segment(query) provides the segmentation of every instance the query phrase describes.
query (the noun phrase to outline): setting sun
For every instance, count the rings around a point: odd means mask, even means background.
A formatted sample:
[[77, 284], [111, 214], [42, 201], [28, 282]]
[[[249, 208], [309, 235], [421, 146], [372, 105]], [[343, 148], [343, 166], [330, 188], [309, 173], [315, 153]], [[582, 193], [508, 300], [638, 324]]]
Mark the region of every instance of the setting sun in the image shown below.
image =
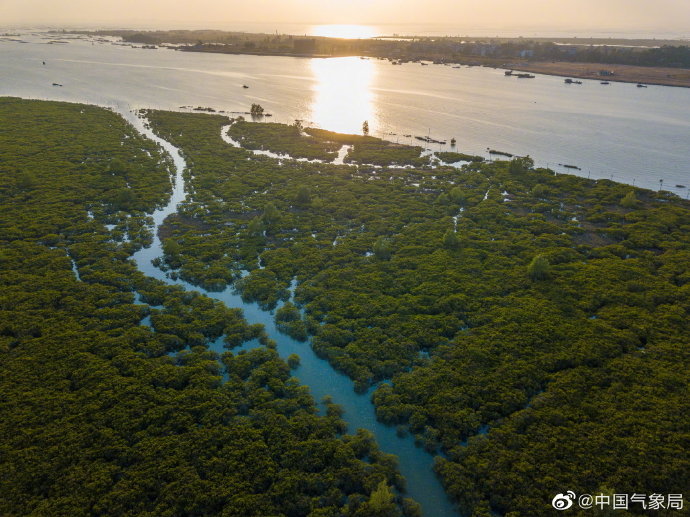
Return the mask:
[[328, 25], [318, 25], [313, 27], [310, 32], [312, 36], [315, 36], [350, 39], [366, 39], [375, 37], [379, 35], [378, 31], [374, 27], [366, 25], [346, 24], [330, 24]]

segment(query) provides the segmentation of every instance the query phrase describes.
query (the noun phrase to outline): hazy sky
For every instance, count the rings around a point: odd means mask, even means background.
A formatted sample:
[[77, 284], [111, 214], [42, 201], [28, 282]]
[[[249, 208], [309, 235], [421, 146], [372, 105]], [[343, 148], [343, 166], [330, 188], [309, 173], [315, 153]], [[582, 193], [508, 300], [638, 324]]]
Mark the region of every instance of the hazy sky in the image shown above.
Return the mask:
[[405, 24], [434, 23], [458, 27], [458, 33], [470, 32], [474, 29], [506, 29], [602, 31], [690, 32], [690, 0], [320, 0], [194, 0], [182, 2], [167, 0], [0, 0], [0, 26], [23, 24], [136, 26], [141, 27], [197, 27], [222, 28], [249, 22], [259, 22], [269, 24]]

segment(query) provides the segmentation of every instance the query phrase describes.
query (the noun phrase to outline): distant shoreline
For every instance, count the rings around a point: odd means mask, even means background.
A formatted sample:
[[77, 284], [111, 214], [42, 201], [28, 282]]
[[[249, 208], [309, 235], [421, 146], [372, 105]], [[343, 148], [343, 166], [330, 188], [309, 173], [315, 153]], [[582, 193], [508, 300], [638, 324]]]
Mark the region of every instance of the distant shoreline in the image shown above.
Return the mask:
[[[672, 40], [601, 38], [499, 38], [442, 37], [436, 38], [410, 36], [352, 38], [317, 36], [296, 36], [280, 34], [243, 33], [215, 30], [175, 30], [137, 31], [129, 30], [74, 31], [76, 35], [117, 37], [127, 44], [153, 48], [161, 47], [174, 48], [180, 51], [242, 55], [309, 58], [356, 57], [387, 60], [396, 64], [409, 63], [482, 66], [564, 77], [690, 88], [690, 46], [686, 40]], [[54, 31], [50, 34], [65, 35], [67, 31]]]
[[299, 53], [297, 52], [261, 51], [237, 50], [231, 50], [221, 46], [216, 47], [210, 46], [199, 47], [190, 46], [186, 47], [179, 47], [175, 49], [182, 52], [213, 53], [239, 55], [267, 56], [282, 57], [315, 58], [351, 57], [354, 56], [342, 56], [326, 54]]
[[[658, 67], [646, 67], [627, 65], [608, 65], [597, 63], [583, 63], [561, 62], [550, 63], [542, 62], [516, 63], [512, 70], [555, 76], [567, 77], [597, 81], [601, 81], [677, 87], [690, 88], [690, 69]], [[613, 75], [599, 75], [600, 71], [613, 72]]]
[[[690, 88], [690, 69], [662, 67], [650, 67], [627, 65], [610, 65], [598, 63], [564, 62], [537, 62], [499, 63], [495, 60], [475, 59], [461, 59], [437, 64], [483, 66], [493, 68], [519, 71], [553, 76], [601, 81]], [[214, 53], [240, 55], [312, 58], [360, 57], [371, 59], [377, 59], [381, 57], [357, 53], [339, 55], [258, 50], [253, 51], [236, 49], [229, 49], [223, 45], [208, 45], [201, 47], [190, 46], [177, 48], [183, 52]], [[613, 75], [599, 75], [602, 71], [613, 72]]]

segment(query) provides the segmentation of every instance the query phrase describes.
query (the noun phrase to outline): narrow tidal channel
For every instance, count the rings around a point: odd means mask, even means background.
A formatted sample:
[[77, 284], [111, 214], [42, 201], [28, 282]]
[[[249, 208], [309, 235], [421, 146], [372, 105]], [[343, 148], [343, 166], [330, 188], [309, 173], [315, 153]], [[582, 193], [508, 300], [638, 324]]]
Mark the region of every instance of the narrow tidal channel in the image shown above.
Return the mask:
[[[152, 214], [155, 224], [154, 237], [152, 245], [135, 253], [133, 257], [140, 271], [147, 275], [172, 285], [179, 285], [190, 291], [197, 291], [222, 302], [228, 307], [241, 308], [249, 324], [262, 323], [269, 337], [277, 342], [277, 351], [283, 359], [294, 353], [300, 355], [300, 366], [292, 371], [302, 384], [308, 386], [315, 400], [319, 401], [328, 394], [344, 409], [343, 419], [348, 423], [348, 432], [352, 433], [360, 428], [372, 431], [381, 450], [398, 456], [399, 468], [407, 483], [407, 494], [420, 504], [425, 517], [457, 517], [459, 514], [445, 492], [440, 481], [433, 471], [433, 456], [415, 445], [411, 437], [398, 437], [394, 427], [385, 425], [376, 420], [374, 407], [370, 400], [371, 390], [362, 394], [355, 393], [352, 379], [333, 369], [327, 361], [317, 357], [308, 342], [301, 343], [277, 331], [272, 312], [261, 310], [256, 303], [245, 303], [230, 287], [221, 292], [210, 292], [181, 280], [168, 279], [164, 272], [152, 265], [151, 260], [164, 254], [156, 231], [167, 216], [176, 212], [178, 204], [186, 199], [183, 174], [186, 164], [179, 150], [153, 133], [137, 115], [126, 107], [121, 106], [115, 109], [146, 137], [160, 144], [172, 156], [175, 167], [175, 174], [173, 190], [169, 203]], [[221, 354], [226, 351], [221, 337], [210, 345], [211, 350]]]

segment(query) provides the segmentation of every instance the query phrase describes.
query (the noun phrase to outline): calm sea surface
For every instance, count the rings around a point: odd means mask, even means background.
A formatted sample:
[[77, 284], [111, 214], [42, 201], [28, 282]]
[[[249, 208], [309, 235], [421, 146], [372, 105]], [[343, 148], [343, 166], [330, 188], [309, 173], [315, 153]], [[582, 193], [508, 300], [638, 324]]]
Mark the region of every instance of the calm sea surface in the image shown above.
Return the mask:
[[658, 190], [660, 185], [686, 198], [688, 189], [676, 185], [690, 186], [690, 89], [655, 86], [637, 88], [634, 84], [616, 83], [605, 85], [586, 79], [582, 85], [565, 85], [563, 78], [539, 75], [534, 79], [522, 80], [504, 76], [503, 70], [479, 67], [467, 68], [411, 63], [398, 66], [385, 61], [354, 58], [319, 59], [190, 53], [164, 49], [150, 50], [65, 38], [70, 43], [47, 43], [54, 38], [34, 33], [16, 38], [29, 42], [0, 41], [0, 94], [94, 103], [121, 107], [175, 109], [187, 105], [212, 107], [219, 110], [247, 111], [251, 103], [261, 103], [280, 123], [301, 119], [319, 127], [344, 132], [360, 132], [363, 120], [368, 120], [373, 134], [404, 142], [416, 142], [402, 135], [420, 135], [448, 141], [455, 136], [460, 151], [487, 155], [487, 148], [532, 156], [537, 163], [565, 173], [562, 163], [581, 167], [580, 175], [616, 180]]

